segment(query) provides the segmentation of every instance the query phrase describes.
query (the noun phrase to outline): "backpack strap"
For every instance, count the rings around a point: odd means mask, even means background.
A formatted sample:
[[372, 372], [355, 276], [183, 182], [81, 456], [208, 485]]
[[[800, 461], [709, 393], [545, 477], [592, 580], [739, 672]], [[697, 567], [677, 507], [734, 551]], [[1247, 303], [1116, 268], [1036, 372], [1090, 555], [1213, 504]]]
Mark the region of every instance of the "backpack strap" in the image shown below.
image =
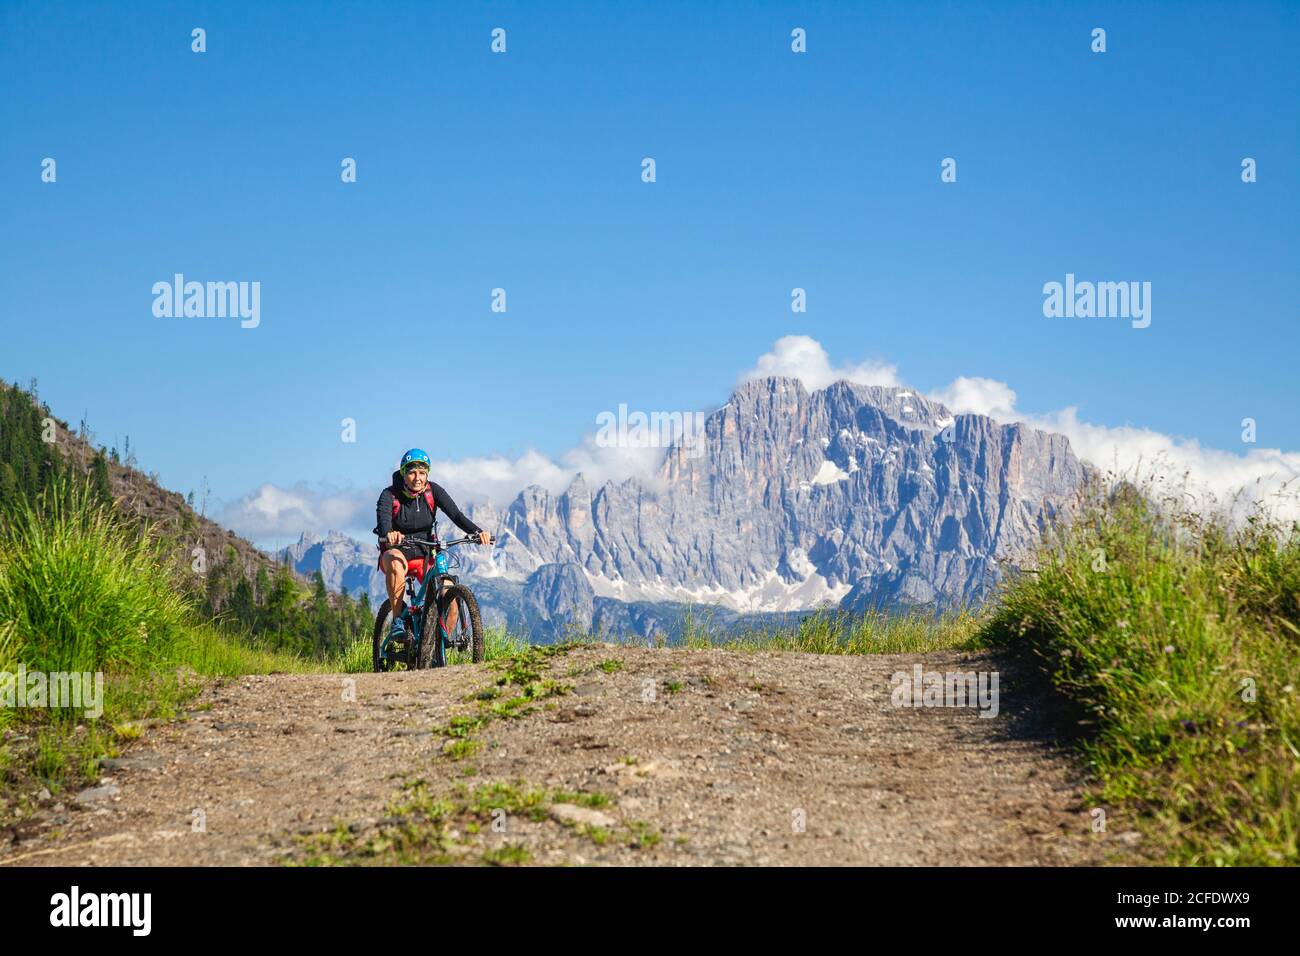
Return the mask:
[[426, 487], [424, 494], [425, 499], [430, 511], [431, 519], [431, 526], [429, 536], [431, 540], [437, 542], [439, 539], [437, 534], [436, 505], [434, 497], [430, 488]]

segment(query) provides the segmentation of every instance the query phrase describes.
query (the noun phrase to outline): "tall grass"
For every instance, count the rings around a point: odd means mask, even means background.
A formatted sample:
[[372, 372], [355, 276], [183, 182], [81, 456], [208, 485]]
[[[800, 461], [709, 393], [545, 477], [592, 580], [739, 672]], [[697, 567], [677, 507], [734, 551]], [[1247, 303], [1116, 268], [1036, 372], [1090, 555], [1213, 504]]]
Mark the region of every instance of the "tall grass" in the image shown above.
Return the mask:
[[[13, 621], [0, 617], [0, 673], [11, 674], [17, 672], [18, 658], [15, 633], [16, 627]], [[14, 711], [8, 708], [0, 707], [0, 734], [14, 719]]]
[[31, 772], [51, 787], [95, 776], [96, 758], [114, 751], [118, 742], [138, 736], [140, 719], [169, 718], [202, 687], [197, 676], [307, 669], [307, 662], [233, 641], [205, 622], [175, 583], [177, 574], [190, 573], [188, 565], [179, 570], [170, 547], [141, 526], [123, 523], [108, 505], [95, 498], [85, 484], [67, 478], [34, 502], [19, 506], [0, 521], [0, 671], [55, 672], [103, 674], [103, 715], [87, 717], [85, 708], [0, 708], [0, 730], [12, 728], [0, 745], [0, 775]]
[[1159, 856], [1189, 864], [1296, 864], [1300, 825], [1300, 706], [1296, 692], [1300, 646], [1300, 534], [1257, 511], [1243, 522], [1231, 524], [1225, 511], [1202, 512], [1172, 500], [1157, 502], [1129, 485], [1111, 493], [1093, 488], [1074, 524], [1045, 540], [1035, 572], [1021, 575], [1008, 584], [982, 637], [992, 644], [1029, 651], [1093, 729], [1084, 748], [1098, 779], [1101, 804], [1124, 804], [1138, 811]]
[[[981, 634], [988, 613], [965, 609], [936, 613], [920, 608], [899, 612], [876, 611], [858, 613], [829, 608], [809, 612], [798, 619], [730, 631], [717, 623], [710, 608], [689, 607], [684, 614], [678, 631], [670, 638], [661, 634], [651, 638], [630, 634], [590, 632], [571, 625], [555, 643], [586, 644], [605, 642], [628, 645], [704, 649], [712, 648], [739, 651], [769, 651], [851, 655], [906, 653], [925, 653], [942, 650], [975, 650], [983, 647]], [[488, 630], [486, 659], [517, 655], [530, 646], [529, 638], [499, 628]], [[370, 642], [368, 638], [353, 647], [343, 659], [360, 670], [369, 669]], [[452, 654], [452, 663], [461, 662]], [[360, 654], [365, 653], [364, 666]]]
[[968, 610], [955, 610], [936, 615], [930, 611], [917, 609], [901, 612], [872, 611], [854, 614], [836, 608], [812, 612], [793, 624], [776, 624], [746, 629], [732, 634], [718, 633], [707, 615], [686, 614], [680, 642], [690, 648], [716, 647], [732, 650], [761, 650], [853, 655], [930, 652], [940, 650], [968, 650], [977, 648], [982, 619], [978, 613]]
[[46, 671], [118, 671], [142, 668], [168, 658], [193, 621], [190, 607], [171, 585], [159, 547], [147, 535], [135, 533], [119, 525], [108, 508], [90, 500], [82, 486], [69, 483], [37, 504], [20, 507], [0, 529], [0, 621], [7, 622], [16, 641], [17, 656], [30, 669]]

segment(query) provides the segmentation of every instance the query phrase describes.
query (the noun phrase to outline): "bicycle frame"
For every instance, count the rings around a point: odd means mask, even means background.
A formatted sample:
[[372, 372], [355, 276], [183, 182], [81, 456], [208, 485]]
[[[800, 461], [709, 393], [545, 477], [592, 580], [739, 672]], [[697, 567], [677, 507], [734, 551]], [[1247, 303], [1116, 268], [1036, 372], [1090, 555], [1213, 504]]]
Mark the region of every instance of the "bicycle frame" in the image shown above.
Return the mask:
[[[415, 647], [415, 655], [419, 655], [424, 635], [424, 623], [427, 612], [425, 602], [431, 584], [437, 581], [432, 599], [436, 604], [441, 595], [441, 575], [436, 569], [431, 567], [417, 587], [414, 576], [407, 576], [405, 590], [406, 601], [402, 616], [406, 623], [406, 630]], [[381, 648], [381, 653], [386, 653], [392, 637], [390, 633], [385, 638]], [[443, 637], [445, 642], [445, 631]]]
[[[443, 543], [436, 540], [406, 538], [413, 543], [432, 546], [433, 553], [423, 578], [417, 587], [414, 577], [408, 575], [405, 585], [406, 603], [403, 613], [408, 633], [413, 642], [416, 656], [420, 654], [424, 637], [424, 626], [430, 607], [434, 610], [435, 623], [438, 633], [436, 639], [442, 642], [444, 653], [449, 647], [449, 635], [443, 626], [437, 610], [442, 596], [444, 583], [443, 578], [451, 566], [446, 554], [451, 547], [478, 540], [468, 536]], [[386, 655], [391, 637], [390, 633], [384, 639], [380, 653]], [[426, 603], [431, 585], [433, 587], [432, 604]]]

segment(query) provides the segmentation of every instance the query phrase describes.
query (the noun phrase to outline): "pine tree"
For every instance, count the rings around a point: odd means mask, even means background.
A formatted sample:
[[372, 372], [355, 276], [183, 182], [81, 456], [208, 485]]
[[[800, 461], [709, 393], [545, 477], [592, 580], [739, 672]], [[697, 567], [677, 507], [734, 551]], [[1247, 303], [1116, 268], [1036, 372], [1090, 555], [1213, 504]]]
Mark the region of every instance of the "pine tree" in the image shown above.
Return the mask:
[[216, 618], [220, 613], [224, 597], [224, 567], [219, 564], [208, 568], [204, 600], [204, 611], [209, 618]]
[[22, 495], [17, 475], [11, 464], [7, 461], [0, 461], [0, 516], [12, 511], [22, 499]]
[[91, 473], [91, 492], [95, 499], [107, 505], [112, 503], [113, 499], [109, 482], [107, 463], [101, 450], [96, 455], [92, 462]]
[[229, 605], [229, 614], [239, 623], [250, 629], [255, 625], [256, 615], [256, 609], [253, 594], [253, 589], [246, 575], [236, 569], [235, 574], [237, 579], [232, 593]]
[[295, 630], [294, 621], [297, 587], [290, 570], [282, 564], [276, 571], [263, 607], [261, 618], [261, 628], [267, 632], [275, 634], [282, 639]]
[[313, 590], [310, 606], [310, 631], [316, 653], [323, 653], [329, 645], [331, 626], [331, 616], [327, 589], [320, 571], [316, 570], [312, 576], [312, 586]]
[[23, 501], [33, 502], [43, 490], [55, 486], [64, 469], [62, 458], [55, 445], [42, 441], [42, 423], [44, 415], [30, 394], [0, 385], [0, 465], [8, 466], [8, 473], [0, 469], [0, 508], [10, 510]]

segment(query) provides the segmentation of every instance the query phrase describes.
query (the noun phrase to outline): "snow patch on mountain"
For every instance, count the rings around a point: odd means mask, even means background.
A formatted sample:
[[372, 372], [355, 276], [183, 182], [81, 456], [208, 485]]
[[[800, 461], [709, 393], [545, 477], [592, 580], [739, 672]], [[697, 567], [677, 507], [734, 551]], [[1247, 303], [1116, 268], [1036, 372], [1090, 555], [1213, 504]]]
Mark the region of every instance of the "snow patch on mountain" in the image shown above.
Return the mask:
[[832, 484], [849, 478], [850, 474], [842, 469], [833, 462], [828, 459], [823, 461], [817, 473], [812, 480], [813, 485], [825, 485]]

